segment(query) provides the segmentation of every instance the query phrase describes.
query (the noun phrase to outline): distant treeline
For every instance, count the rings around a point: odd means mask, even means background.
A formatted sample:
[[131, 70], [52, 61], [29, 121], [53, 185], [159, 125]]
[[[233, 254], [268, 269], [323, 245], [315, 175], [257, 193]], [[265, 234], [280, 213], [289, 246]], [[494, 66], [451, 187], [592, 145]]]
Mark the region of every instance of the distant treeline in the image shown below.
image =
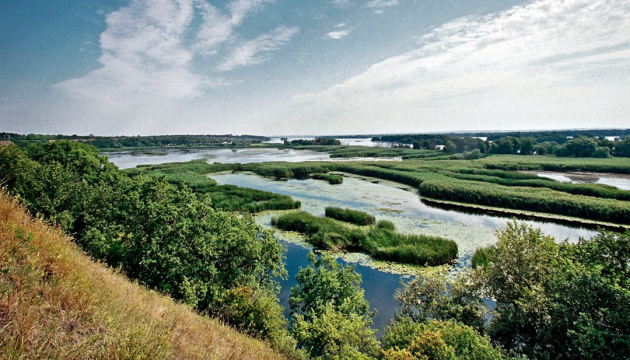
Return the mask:
[[317, 138], [313, 140], [306, 140], [302, 139], [294, 140], [288, 141], [290, 140], [284, 140], [284, 145], [289, 146], [297, 146], [295, 145], [306, 146], [313, 145], [326, 146], [341, 145], [341, 142], [339, 140], [332, 138]]
[[541, 141], [554, 141], [558, 142], [562, 138], [581, 136], [591, 137], [608, 136], [616, 136], [623, 137], [630, 136], [630, 129], [593, 129], [589, 130], [566, 130], [544, 131], [502, 132], [479, 132], [451, 133], [429, 134], [407, 134], [391, 135], [373, 136], [371, 141], [398, 142], [411, 144], [414, 141], [437, 139], [444, 139], [450, 137], [483, 137], [490, 141], [493, 141], [503, 137], [510, 136], [519, 138], [524, 137], [533, 137]]
[[464, 159], [475, 159], [487, 154], [554, 155], [561, 157], [596, 157], [601, 158], [612, 157], [630, 157], [630, 137], [623, 138], [628, 131], [620, 130], [617, 138], [613, 141], [608, 139], [603, 135], [595, 135], [591, 133], [574, 136], [556, 133], [515, 133], [501, 137], [493, 136], [484, 141], [478, 137], [451, 136], [431, 134], [383, 136], [372, 138], [376, 141], [387, 141], [413, 144], [413, 149], [434, 150], [439, 146], [443, 146], [443, 150], [451, 154], [463, 154]]
[[260, 143], [271, 139], [262, 136], [246, 135], [166, 135], [144, 136], [95, 136], [90, 134], [86, 136], [80, 135], [52, 135], [32, 134], [0, 133], [0, 138], [10, 140], [19, 145], [24, 145], [29, 143], [44, 142], [52, 142], [62, 140], [68, 140], [86, 143], [98, 148], [103, 149], [133, 148], [148, 147], [191, 146], [247, 146], [253, 143]]

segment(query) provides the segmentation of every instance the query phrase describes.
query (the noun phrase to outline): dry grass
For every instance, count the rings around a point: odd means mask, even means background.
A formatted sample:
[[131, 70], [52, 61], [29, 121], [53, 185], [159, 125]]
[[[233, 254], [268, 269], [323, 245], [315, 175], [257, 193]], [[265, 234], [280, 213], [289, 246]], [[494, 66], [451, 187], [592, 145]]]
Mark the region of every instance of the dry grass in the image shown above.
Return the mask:
[[133, 283], [121, 275], [103, 265], [92, 261], [58, 230], [28, 216], [15, 201], [0, 191], [0, 359], [162, 359], [166, 358], [189, 359], [273, 359], [282, 357], [269, 349], [267, 345], [239, 333], [215, 320], [200, 316], [184, 305], [178, 304], [171, 299]]

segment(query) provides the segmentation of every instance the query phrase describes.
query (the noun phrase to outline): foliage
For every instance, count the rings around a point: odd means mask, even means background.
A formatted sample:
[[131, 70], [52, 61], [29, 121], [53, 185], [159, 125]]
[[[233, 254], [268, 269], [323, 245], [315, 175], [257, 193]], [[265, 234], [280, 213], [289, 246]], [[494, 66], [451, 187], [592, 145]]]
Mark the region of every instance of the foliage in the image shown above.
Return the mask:
[[403, 321], [392, 326], [396, 328], [388, 331], [395, 331], [408, 339], [389, 348], [384, 354], [384, 359], [389, 360], [436, 359], [460, 359], [493, 360], [503, 359], [501, 352], [498, 348], [492, 346], [490, 339], [477, 333], [473, 328], [451, 321], [438, 321], [434, 320], [427, 323], [412, 323]]
[[403, 288], [396, 293], [395, 297], [401, 308], [395, 315], [396, 322], [405, 320], [417, 323], [425, 323], [430, 320], [454, 320], [469, 326], [483, 333], [485, 318], [488, 310], [481, 297], [483, 284], [470, 272], [462, 270], [453, 280], [448, 279], [449, 267], [441, 268], [427, 269], [418, 275], [415, 279], [403, 284]]
[[293, 335], [298, 341], [298, 346], [306, 351], [314, 358], [320, 358], [325, 359], [368, 358], [364, 355], [375, 355], [378, 350], [378, 344], [374, 336], [375, 332], [370, 327], [374, 313], [369, 311], [369, 304], [364, 298], [364, 292], [361, 288], [361, 278], [351, 266], [341, 266], [331, 257], [325, 254], [318, 258], [312, 251], [308, 256], [310, 262], [309, 267], [300, 269], [296, 276], [297, 284], [291, 291], [289, 304], [294, 315]]
[[333, 219], [351, 223], [362, 226], [375, 224], [376, 221], [374, 216], [362, 211], [355, 210], [349, 209], [344, 209], [337, 207], [325, 207], [325, 216]]
[[[172, 185], [162, 178], [139, 176], [130, 179], [104, 158], [92, 147], [75, 142], [57, 142], [29, 147], [22, 151], [13, 146], [0, 150], [0, 168], [7, 171], [2, 174], [12, 194], [18, 195], [32, 214], [38, 214], [75, 236], [76, 242], [90, 255], [120, 269], [128, 276], [150, 287], [171, 295], [202, 311], [213, 312], [219, 309], [227, 291], [245, 286], [262, 290], [260, 294], [275, 294], [277, 287], [276, 277], [285, 275], [283, 260], [284, 249], [269, 231], [265, 231], [248, 215], [242, 217], [213, 209], [207, 196], [198, 197], [185, 185]], [[245, 329], [250, 324], [241, 324]]]
[[491, 262], [495, 260], [496, 256], [496, 247], [493, 245], [490, 246], [476, 249], [473, 255], [471, 260], [473, 269], [479, 267], [484, 267], [488, 266]]
[[378, 226], [365, 229], [348, 227], [341, 222], [328, 218], [320, 218], [305, 212], [285, 214], [272, 220], [272, 224], [283, 230], [302, 232], [311, 243], [317, 247], [332, 250], [361, 250], [370, 254], [373, 258], [398, 262], [432, 266], [445, 264], [450, 262], [457, 257], [457, 245], [454, 241], [438, 237], [425, 235], [403, 235], [387, 228], [391, 227], [385, 223]]
[[0, 293], [0, 319], [2, 326], [0, 333], [0, 358], [7, 359], [280, 359], [285, 357], [269, 349], [268, 345], [239, 333], [216, 320], [199, 315], [189, 307], [131, 281], [117, 271], [94, 261], [82, 251], [61, 231], [29, 216], [23, 207], [5, 193], [0, 192]]
[[603, 357], [608, 358], [623, 358], [630, 350], [630, 291], [627, 285], [627, 265], [630, 260], [626, 246], [630, 238], [630, 233], [619, 234], [601, 233], [591, 241], [583, 240], [574, 245], [566, 243], [558, 244], [553, 239], [526, 225], [513, 222], [503, 231], [499, 232], [495, 259], [480, 272], [486, 287], [487, 295], [496, 299], [497, 306], [488, 330], [491, 337], [506, 350], [524, 354], [533, 358], [555, 358], [559, 359]]
[[317, 173], [310, 176], [314, 179], [327, 181], [332, 185], [342, 184], [343, 182], [343, 177], [339, 175], [334, 175]]

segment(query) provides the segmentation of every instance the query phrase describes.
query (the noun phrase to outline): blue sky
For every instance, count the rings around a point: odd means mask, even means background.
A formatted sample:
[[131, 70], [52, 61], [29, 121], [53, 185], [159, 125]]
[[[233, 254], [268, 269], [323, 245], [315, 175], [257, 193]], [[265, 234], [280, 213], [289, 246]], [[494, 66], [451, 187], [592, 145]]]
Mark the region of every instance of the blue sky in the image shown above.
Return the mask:
[[58, 1], [11, 0], [0, 2], [0, 130], [24, 133], [100, 134], [105, 135], [228, 133], [241, 134], [357, 134], [452, 131], [630, 127], [630, 0], [313, 0], [309, 1], [269, 0], [156, 0]]

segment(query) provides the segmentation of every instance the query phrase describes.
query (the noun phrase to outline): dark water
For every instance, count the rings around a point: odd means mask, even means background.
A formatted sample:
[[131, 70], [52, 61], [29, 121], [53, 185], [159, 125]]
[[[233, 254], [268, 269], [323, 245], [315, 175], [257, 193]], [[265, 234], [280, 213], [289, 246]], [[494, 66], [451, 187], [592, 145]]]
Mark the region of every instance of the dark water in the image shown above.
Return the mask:
[[[396, 290], [401, 287], [400, 281], [403, 276], [383, 272], [361, 265], [356, 265], [356, 270], [362, 277], [363, 282], [362, 286], [365, 291], [365, 297], [369, 302], [372, 310], [377, 309], [378, 311], [374, 319], [374, 323], [373, 327], [379, 329], [380, 334], [394, 314], [394, 311], [397, 307], [397, 303], [393, 296]], [[279, 295], [280, 302], [285, 308], [285, 317], [290, 318], [288, 303], [291, 288], [297, 285], [295, 277], [300, 267], [306, 267], [308, 263], [307, 255], [309, 250], [299, 245], [290, 242], [282, 241], [288, 248], [286, 267], [289, 274], [289, 278], [280, 282], [282, 289]], [[348, 264], [342, 260], [338, 260], [339, 263]]]

